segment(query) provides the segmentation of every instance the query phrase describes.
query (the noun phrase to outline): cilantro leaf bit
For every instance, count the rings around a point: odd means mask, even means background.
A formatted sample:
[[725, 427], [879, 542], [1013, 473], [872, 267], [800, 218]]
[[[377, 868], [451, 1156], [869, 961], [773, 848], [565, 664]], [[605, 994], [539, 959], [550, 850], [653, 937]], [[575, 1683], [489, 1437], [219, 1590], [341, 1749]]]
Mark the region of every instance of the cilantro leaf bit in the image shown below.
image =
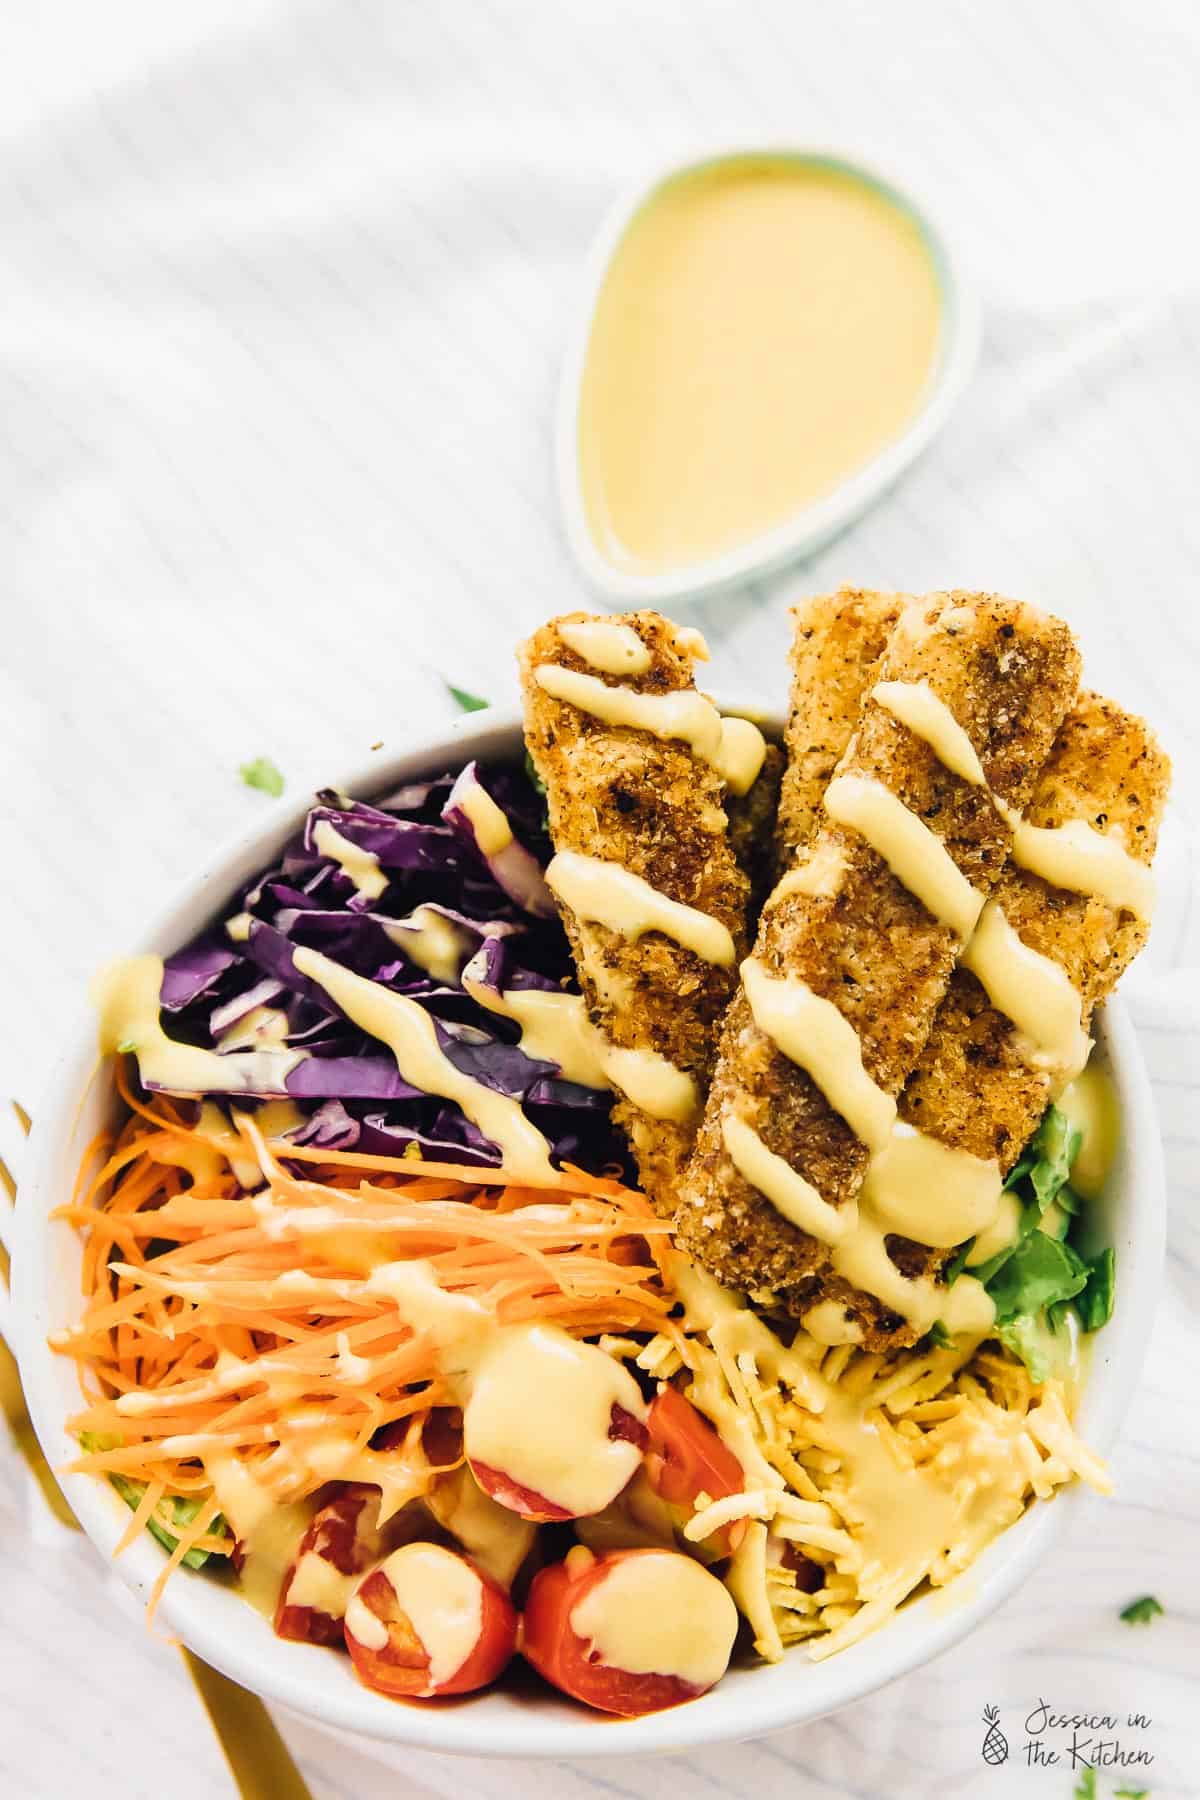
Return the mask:
[[1122, 1787], [1114, 1790], [1114, 1800], [1149, 1800], [1150, 1790], [1145, 1788], [1135, 1790], [1128, 1787]]
[[137, 1050], [137, 1045], [134, 1040], [126, 1038], [119, 1042], [117, 1048], [118, 1054], [134, 1054]]
[[464, 713], [469, 713], [489, 709], [490, 701], [458, 687], [443, 678], [446, 689]]
[[1119, 1616], [1122, 1621], [1131, 1624], [1148, 1624], [1154, 1617], [1163, 1615], [1165, 1610], [1159, 1601], [1154, 1596], [1146, 1595], [1131, 1602], [1121, 1610]]
[[928, 1336], [933, 1348], [945, 1348], [950, 1346], [953, 1340], [945, 1324], [940, 1320], [935, 1320], [929, 1331]]
[[[172, 1496], [161, 1501], [158, 1509], [147, 1521], [146, 1528], [169, 1553], [177, 1548], [178, 1538], [169, 1528], [162, 1513], [177, 1532], [187, 1528], [205, 1503], [204, 1497]], [[106, 1477], [119, 1496], [131, 1510], [136, 1511], [145, 1492], [145, 1484], [110, 1470]], [[108, 1435], [83, 1432], [79, 1438], [80, 1447], [87, 1455], [121, 1447], [121, 1439]], [[188, 1568], [199, 1569], [209, 1560], [211, 1552], [194, 1547], [185, 1553], [181, 1563]], [[208, 1528], [209, 1534], [215, 1536], [229, 1535], [224, 1516], [218, 1513]]]
[[259, 790], [273, 797], [282, 796], [286, 784], [283, 775], [273, 761], [269, 758], [261, 756], [241, 766], [239, 772], [245, 785]]
[[1096, 1771], [1094, 1766], [1085, 1764], [1078, 1782], [1073, 1790], [1073, 1800], [1097, 1800]]

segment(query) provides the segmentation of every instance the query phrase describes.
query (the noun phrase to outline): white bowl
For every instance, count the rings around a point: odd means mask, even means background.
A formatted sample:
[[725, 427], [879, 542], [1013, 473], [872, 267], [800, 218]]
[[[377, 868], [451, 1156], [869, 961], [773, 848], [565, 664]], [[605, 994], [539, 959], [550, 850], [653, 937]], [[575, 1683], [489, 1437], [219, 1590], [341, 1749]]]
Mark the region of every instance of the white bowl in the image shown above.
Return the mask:
[[[798, 1647], [773, 1667], [737, 1667], [713, 1692], [680, 1708], [621, 1723], [590, 1714], [530, 1684], [432, 1707], [390, 1702], [357, 1684], [347, 1659], [329, 1650], [282, 1641], [230, 1586], [181, 1569], [170, 1580], [158, 1615], [194, 1651], [247, 1688], [323, 1723], [378, 1739], [434, 1750], [499, 1756], [561, 1758], [671, 1751], [772, 1733], [834, 1711], [942, 1652], [985, 1618], [1027, 1577], [1078, 1502], [1072, 1490], [1034, 1508], [987, 1550], [954, 1590], [913, 1602], [878, 1633], [826, 1662], [813, 1665]], [[38, 1111], [15, 1222], [13, 1308], [22, 1377], [33, 1421], [51, 1467], [60, 1468], [78, 1452], [63, 1423], [81, 1404], [74, 1364], [48, 1350], [46, 1336], [79, 1318], [80, 1245], [72, 1228], [47, 1217], [69, 1194], [83, 1146], [116, 1112], [110, 1075], [97, 1069], [94, 1021], [82, 1010]], [[1097, 1338], [1080, 1414], [1081, 1430], [1101, 1453], [1112, 1443], [1137, 1380], [1159, 1290], [1164, 1248], [1163, 1185], [1157, 1124], [1140, 1053], [1124, 1010], [1109, 1006], [1097, 1045], [1115, 1077], [1124, 1125], [1122, 1143], [1096, 1221], [1117, 1252], [1118, 1276], [1114, 1317]], [[262, 824], [207, 860], [200, 875], [154, 925], [130, 936], [130, 948], [168, 953], [189, 940], [249, 878], [271, 861], [304, 815], [301, 803], [288, 800], [271, 807]], [[406, 780], [478, 757], [516, 756], [523, 746], [516, 715], [487, 713], [461, 720], [436, 742], [425, 741], [353, 772], [337, 785], [368, 799]], [[61, 1477], [67, 1498], [90, 1537], [107, 1557], [129, 1520], [128, 1510], [105, 1483], [79, 1473]], [[144, 1534], [114, 1565], [127, 1584], [144, 1598], [161, 1568], [163, 1552]]]
[[[970, 379], [979, 348], [979, 311], [975, 294], [948, 236], [928, 206], [887, 173], [859, 158], [828, 147], [764, 144], [713, 151], [672, 163], [621, 196], [601, 227], [585, 262], [560, 383], [555, 454], [560, 505], [569, 548], [589, 585], [611, 601], [626, 607], [661, 607], [674, 600], [739, 584], [792, 560], [812, 554], [879, 498], [932, 442]], [[878, 189], [916, 222], [929, 246], [942, 289], [943, 315], [936, 361], [919, 409], [903, 432], [822, 498], [799, 508], [790, 518], [717, 556], [646, 575], [614, 564], [597, 543], [587, 519], [580, 474], [579, 409], [585, 363], [598, 296], [616, 249], [636, 214], [669, 179], [728, 161], [760, 156], [784, 158], [843, 171]]]

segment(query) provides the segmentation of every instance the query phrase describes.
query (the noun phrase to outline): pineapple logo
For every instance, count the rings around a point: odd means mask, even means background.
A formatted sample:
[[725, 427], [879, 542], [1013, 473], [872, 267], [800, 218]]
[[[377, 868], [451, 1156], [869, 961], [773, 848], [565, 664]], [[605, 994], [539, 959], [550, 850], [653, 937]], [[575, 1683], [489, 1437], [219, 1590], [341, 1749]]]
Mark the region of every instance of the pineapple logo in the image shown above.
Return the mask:
[[1008, 1742], [1000, 1729], [998, 1721], [998, 1709], [993, 1705], [985, 1707], [982, 1716], [988, 1727], [982, 1746], [981, 1752], [984, 1762], [991, 1766], [1001, 1766], [1007, 1759], [1009, 1752]]

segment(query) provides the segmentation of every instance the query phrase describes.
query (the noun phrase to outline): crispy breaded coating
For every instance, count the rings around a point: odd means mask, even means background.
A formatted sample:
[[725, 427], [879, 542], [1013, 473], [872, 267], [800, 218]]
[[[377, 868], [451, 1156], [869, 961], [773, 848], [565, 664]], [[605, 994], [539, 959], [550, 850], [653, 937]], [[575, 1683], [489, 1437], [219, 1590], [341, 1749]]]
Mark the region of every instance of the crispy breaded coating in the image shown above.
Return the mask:
[[725, 801], [731, 847], [739, 865], [747, 875], [750, 885], [750, 919], [755, 922], [774, 880], [775, 856], [774, 829], [780, 802], [781, 783], [785, 767], [785, 751], [777, 744], [768, 742], [761, 771], [746, 795], [727, 793]]
[[[723, 1281], [799, 1315], [826, 1291], [829, 1249], [794, 1226], [738, 1173], [724, 1147], [721, 1126], [727, 1110], [739, 1116], [828, 1203], [840, 1207], [857, 1194], [868, 1153], [811, 1079], [758, 1029], [741, 990], [729, 1010], [705, 1115], [681, 1195], [676, 1225], [688, 1250]], [[859, 833], [824, 816], [806, 856], [825, 878], [771, 901], [763, 915], [754, 954], [772, 976], [798, 978], [835, 1005], [859, 1036], [865, 1071], [888, 1093], [897, 1094], [919, 1059], [957, 958], [960, 942], [898, 879]], [[928, 597], [903, 608], [877, 669], [877, 679], [928, 683], [970, 735], [992, 790], [1018, 811], [1024, 807], [1078, 687], [1079, 654], [1068, 626], [1012, 599], [955, 592]], [[988, 794], [946, 768], [931, 748], [878, 705], [866, 706], [836, 771], [875, 777], [933, 830], [956, 866], [980, 894], [991, 892], [1008, 854], [1012, 836]]]
[[[659, 738], [646, 731], [615, 727], [544, 692], [534, 675], [543, 663], [596, 674], [559, 636], [558, 625], [589, 617], [577, 612], [543, 626], [519, 650], [528, 749], [546, 792], [551, 837], [557, 852], [570, 850], [620, 864], [666, 896], [710, 915], [730, 930], [740, 958], [746, 949], [749, 882], [733, 855], [721, 777], [683, 741]], [[620, 1048], [650, 1050], [693, 1077], [702, 1104], [714, 1062], [718, 1026], [736, 984], [737, 968], [715, 966], [656, 930], [633, 941], [560, 907], [594, 1023]], [[684, 1124], [652, 1118], [621, 1095], [612, 1113], [631, 1141], [643, 1187], [657, 1206], [669, 1213], [674, 1205], [679, 1174], [692, 1145], [700, 1113]], [[694, 688], [694, 646], [670, 622], [652, 611], [619, 616], [652, 654], [647, 672], [620, 678], [619, 684], [648, 695]]]
[[784, 739], [788, 762], [781, 782], [776, 830], [776, 863], [780, 872], [790, 866], [817, 826], [822, 796], [858, 720], [864, 694], [873, 677], [873, 665], [882, 654], [903, 606], [912, 596], [844, 587], [835, 594], [812, 597], [791, 609], [793, 636], [789, 657], [792, 673], [789, 713]]
[[[958, 968], [923, 1053], [899, 1100], [900, 1117], [951, 1147], [998, 1160], [1004, 1174], [1014, 1165], [1046, 1108], [1065, 1085], [1062, 1073], [1035, 1066], [1023, 1052], [1011, 1021], [993, 1007], [973, 973]], [[1170, 761], [1145, 722], [1094, 693], [1082, 693], [1058, 736], [1026, 815], [1031, 825], [1056, 827], [1077, 819], [1118, 838], [1136, 861], [1151, 864], [1170, 783]], [[1081, 1024], [1088, 1029], [1096, 1005], [1110, 994], [1148, 937], [1148, 923], [1101, 900], [1058, 888], [1011, 862], [1002, 873], [993, 896], [1024, 944], [1060, 964], [1081, 996]], [[936, 1272], [954, 1255], [895, 1239], [893, 1259], [908, 1273]]]

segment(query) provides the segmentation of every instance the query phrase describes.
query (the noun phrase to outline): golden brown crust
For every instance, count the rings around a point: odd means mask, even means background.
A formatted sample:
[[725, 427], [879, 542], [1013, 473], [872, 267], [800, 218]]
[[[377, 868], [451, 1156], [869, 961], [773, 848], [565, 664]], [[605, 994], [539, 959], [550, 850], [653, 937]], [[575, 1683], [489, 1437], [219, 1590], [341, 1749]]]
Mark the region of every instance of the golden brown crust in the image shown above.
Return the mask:
[[[844, 1205], [860, 1186], [868, 1154], [813, 1082], [758, 1030], [741, 993], [730, 1007], [705, 1116], [684, 1184], [676, 1225], [689, 1250], [724, 1281], [802, 1313], [828, 1287], [826, 1247], [794, 1227], [737, 1172], [724, 1149], [720, 1122], [731, 1108], [831, 1204]], [[865, 1069], [884, 1090], [897, 1094], [920, 1055], [958, 954], [958, 940], [896, 878], [861, 836], [824, 818], [806, 855], [841, 865], [839, 879], [817, 894], [796, 892], [767, 907], [754, 952], [771, 973], [796, 977], [837, 1006], [859, 1035]], [[927, 597], [903, 609], [878, 667], [879, 679], [927, 682], [970, 734], [991, 787], [1011, 806], [1022, 810], [1078, 686], [1079, 656], [1065, 624], [999, 596], [952, 593]], [[1010, 834], [987, 794], [946, 769], [930, 747], [880, 707], [866, 706], [838, 769], [879, 779], [934, 830], [960, 870], [982, 894], [991, 890], [1008, 853]]]
[[854, 730], [876, 660], [881, 656], [908, 595], [843, 587], [835, 594], [812, 597], [791, 609], [793, 636], [789, 657], [792, 673], [789, 713], [784, 740], [788, 763], [781, 782], [776, 830], [776, 862], [780, 871], [790, 866], [817, 826], [821, 798]]
[[[748, 880], [734, 858], [724, 806], [724, 785], [717, 773], [681, 741], [660, 739], [645, 731], [617, 728], [548, 695], [535, 680], [536, 667], [550, 662], [593, 675], [597, 672], [571, 651], [558, 635], [559, 624], [591, 616], [580, 612], [547, 623], [519, 650], [528, 749], [546, 792], [551, 837], [556, 851], [571, 850], [619, 863], [671, 898], [709, 914], [730, 929], [741, 956], [747, 944]], [[591, 1015], [612, 1041], [623, 1048], [650, 1049], [692, 1076], [703, 1097], [713, 1065], [718, 1026], [736, 982], [736, 968], [717, 968], [658, 932], [631, 942], [560, 907]], [[680, 1167], [692, 1144], [695, 1128], [653, 1120], [622, 1097], [614, 1107], [614, 1117], [631, 1139], [643, 1186], [658, 1206], [672, 1210]], [[647, 673], [618, 682], [643, 694], [663, 694], [693, 687], [693, 653], [669, 621], [649, 611], [619, 616], [642, 640], [654, 659]]]

